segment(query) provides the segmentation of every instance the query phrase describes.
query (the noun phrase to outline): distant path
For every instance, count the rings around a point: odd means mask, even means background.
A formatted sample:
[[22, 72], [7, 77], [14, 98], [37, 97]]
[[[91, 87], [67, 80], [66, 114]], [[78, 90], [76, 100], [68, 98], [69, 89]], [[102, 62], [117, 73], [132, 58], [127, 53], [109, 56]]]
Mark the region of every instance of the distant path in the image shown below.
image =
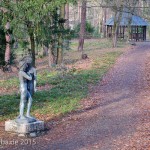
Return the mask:
[[[150, 55], [150, 43], [144, 42], [139, 44], [121, 56], [118, 60], [115, 65], [107, 74], [100, 83], [91, 90], [91, 94], [89, 96], [89, 100], [96, 104], [92, 108], [88, 109], [83, 112], [79, 112], [64, 118], [63, 122], [50, 130], [47, 135], [35, 139], [37, 143], [36, 146], [29, 146], [24, 149], [34, 149], [61, 150], [96, 150], [121, 150], [124, 148], [121, 146], [126, 146], [127, 142], [136, 131], [136, 127], [140, 122], [141, 111], [140, 107], [140, 102], [144, 97], [145, 88], [148, 86], [144, 78], [145, 65], [146, 61]], [[129, 146], [127, 149], [132, 150]], [[119, 144], [118, 141], [122, 143], [124, 144]]]

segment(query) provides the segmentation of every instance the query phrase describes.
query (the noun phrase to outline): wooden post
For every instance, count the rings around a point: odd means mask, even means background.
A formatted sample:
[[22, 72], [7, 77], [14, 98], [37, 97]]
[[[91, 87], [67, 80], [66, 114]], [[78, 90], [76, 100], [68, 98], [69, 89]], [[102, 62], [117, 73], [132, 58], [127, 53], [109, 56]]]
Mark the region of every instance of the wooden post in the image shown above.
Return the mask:
[[139, 30], [138, 29], [139, 29], [137, 25], [137, 40], [139, 41]]
[[133, 27], [131, 25], [131, 31], [130, 35], [131, 37], [131, 41], [133, 38]]
[[111, 27], [111, 38], [112, 36], [112, 25]]
[[125, 26], [123, 26], [123, 40], [124, 38]]
[[106, 24], [106, 36], [108, 39], [108, 26]]
[[145, 33], [144, 40], [146, 40], [146, 31], [147, 27], [145, 25], [144, 29]]

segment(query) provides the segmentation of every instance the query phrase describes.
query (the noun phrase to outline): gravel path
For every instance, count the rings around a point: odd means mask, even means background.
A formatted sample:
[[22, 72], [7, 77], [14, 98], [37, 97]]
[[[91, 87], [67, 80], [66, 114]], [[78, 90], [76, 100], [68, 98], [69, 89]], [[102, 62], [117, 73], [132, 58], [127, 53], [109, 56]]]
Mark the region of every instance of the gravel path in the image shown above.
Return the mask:
[[[136, 133], [137, 127], [140, 124], [142, 111], [140, 107], [141, 100], [144, 99], [147, 87], [147, 83], [145, 79], [145, 64], [147, 60], [150, 55], [150, 43], [147, 42], [139, 44], [132, 49], [127, 52], [120, 57], [114, 66], [97, 86], [92, 88], [89, 96], [88, 101], [93, 103], [93, 105], [83, 111], [81, 111], [71, 114], [63, 119], [61, 123], [52, 128], [47, 134], [41, 137], [36, 138], [36, 146], [32, 145], [27, 145], [25, 149], [36, 149], [43, 150], [41, 149], [54, 150], [118, 150], [136, 150], [136, 148], [131, 146], [130, 140], [135, 133]], [[149, 150], [146, 148], [142, 150]], [[20, 149], [24, 147], [18, 148]], [[51, 126], [51, 124], [48, 125]]]

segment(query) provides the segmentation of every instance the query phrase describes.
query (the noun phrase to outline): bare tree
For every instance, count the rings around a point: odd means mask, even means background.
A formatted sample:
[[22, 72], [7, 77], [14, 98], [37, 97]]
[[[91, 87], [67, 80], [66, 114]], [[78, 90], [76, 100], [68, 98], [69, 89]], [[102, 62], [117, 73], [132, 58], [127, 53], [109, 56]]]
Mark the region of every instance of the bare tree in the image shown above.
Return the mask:
[[126, 19], [128, 20], [127, 25], [128, 23], [127, 27], [128, 26], [127, 30], [128, 34], [127, 36], [127, 40], [129, 40], [131, 31], [132, 15], [135, 14], [135, 10], [136, 6], [139, 1], [137, 0], [111, 0], [112, 1], [108, 0], [105, 0], [106, 6], [107, 6], [111, 9], [114, 14], [114, 19], [113, 34], [112, 32], [113, 38], [113, 47], [116, 47], [117, 45], [117, 36], [118, 28], [120, 25], [120, 23], [122, 19], [122, 15], [123, 13], [127, 13], [129, 14], [125, 17], [129, 17]]
[[[119, 27], [122, 16], [122, 14], [125, 2], [124, 0], [95, 0], [95, 3], [97, 3], [100, 5], [98, 6], [104, 8], [104, 16], [103, 21], [106, 22], [106, 8], [110, 8], [112, 10], [114, 18], [114, 23], [112, 33], [112, 41], [113, 47], [116, 47], [117, 45], [117, 37], [118, 27]], [[104, 28], [103, 29], [104, 33], [106, 32]], [[102, 22], [101, 24], [103, 24]], [[102, 28], [102, 25], [101, 26]]]
[[117, 45], [117, 36], [118, 28], [120, 24], [122, 16], [122, 14], [124, 6], [124, 1], [123, 0], [119, 1], [121, 0], [113, 0], [113, 4], [111, 5], [113, 5], [112, 9], [114, 13], [114, 24], [112, 32], [114, 33], [112, 33], [113, 39], [112, 38], [113, 46], [114, 47], [118, 46]]
[[136, 0], [126, 0], [126, 6], [124, 7], [128, 8], [124, 11], [130, 12], [127, 14], [129, 14], [128, 17], [127, 33], [128, 33], [127, 40], [128, 41], [129, 41], [131, 32], [133, 32], [131, 30], [132, 16], [132, 15], [136, 13], [135, 8], [135, 7], [138, 3], [138, 1]]

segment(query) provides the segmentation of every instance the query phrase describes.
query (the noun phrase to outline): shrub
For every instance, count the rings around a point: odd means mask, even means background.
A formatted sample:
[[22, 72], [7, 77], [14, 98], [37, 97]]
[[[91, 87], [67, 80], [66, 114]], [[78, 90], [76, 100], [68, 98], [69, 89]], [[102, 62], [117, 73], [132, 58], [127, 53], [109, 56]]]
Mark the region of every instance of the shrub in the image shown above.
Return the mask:
[[[86, 38], [87, 38], [91, 37], [95, 30], [95, 29], [91, 24], [90, 22], [86, 21]], [[78, 38], [79, 36], [80, 28], [80, 24], [81, 23], [77, 24], [74, 28], [72, 32], [72, 37], [74, 38]]]

